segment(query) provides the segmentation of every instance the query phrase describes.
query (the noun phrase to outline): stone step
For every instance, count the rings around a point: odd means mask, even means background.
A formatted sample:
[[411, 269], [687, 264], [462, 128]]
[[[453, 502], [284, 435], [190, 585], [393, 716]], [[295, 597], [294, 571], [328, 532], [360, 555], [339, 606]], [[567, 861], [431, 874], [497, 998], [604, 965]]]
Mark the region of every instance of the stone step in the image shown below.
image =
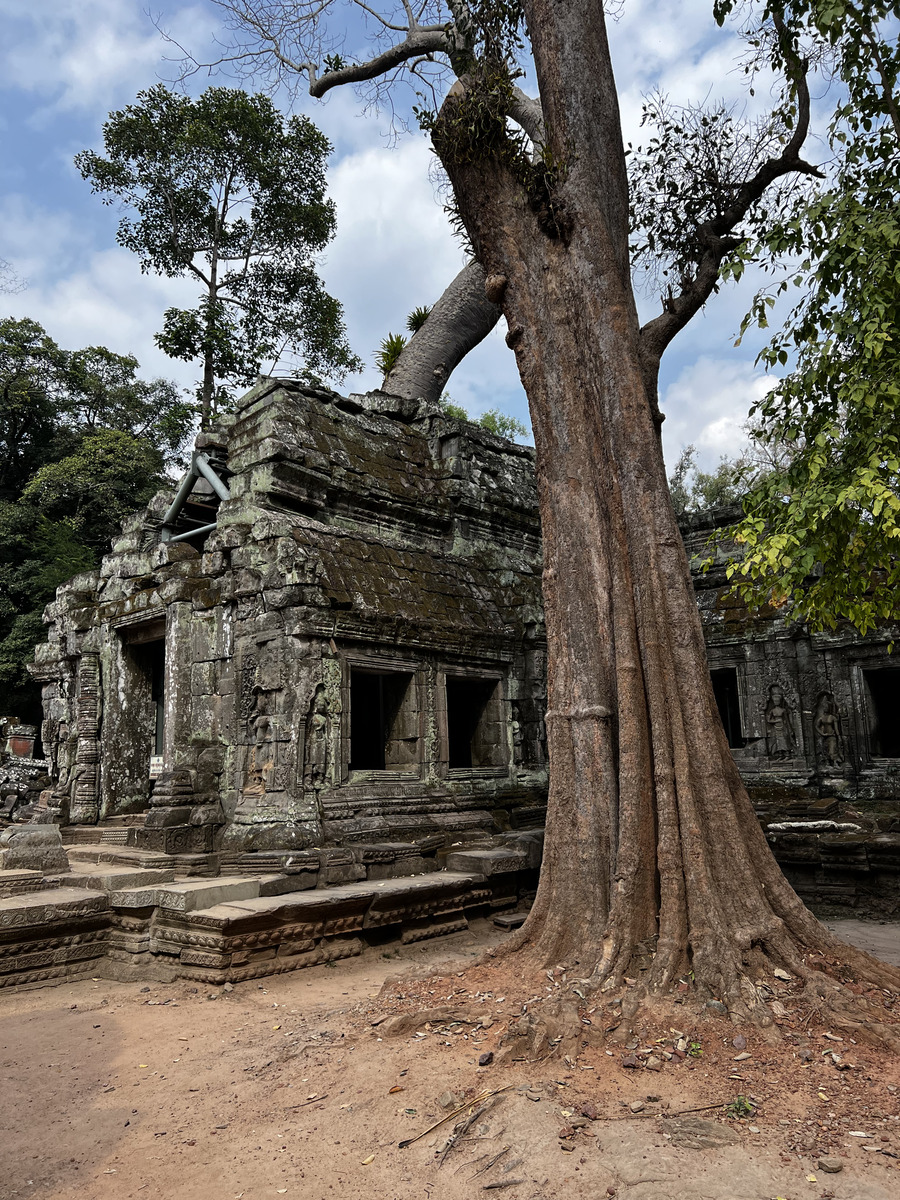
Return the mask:
[[165, 868], [173, 865], [173, 856], [160, 852], [143, 850], [135, 848], [113, 846], [101, 842], [81, 843], [65, 846], [70, 862], [105, 863], [114, 865]]
[[123, 846], [127, 844], [128, 826], [121, 824], [113, 826], [66, 826], [61, 829], [63, 841], [67, 848], [71, 846], [88, 844], [89, 845], [98, 844]]
[[105, 864], [126, 868], [161, 869], [173, 869], [176, 875], [208, 878], [218, 876], [218, 854], [172, 854], [138, 848], [93, 843], [66, 847], [70, 864], [86, 863]]
[[99, 974], [105, 963], [111, 920], [109, 893], [81, 888], [61, 887], [0, 899], [0, 988], [21, 988], [68, 981]]
[[[387, 935], [409, 942], [467, 929], [466, 910], [488, 908], [494, 901], [492, 889], [481, 874], [449, 871], [378, 881], [357, 882], [274, 895], [231, 896], [207, 907], [157, 907], [140, 933], [133, 927], [113, 932], [110, 954], [122, 976], [155, 978], [159, 972], [214, 984], [266, 976], [359, 954], [366, 940], [381, 944]], [[137, 908], [142, 897], [137, 890], [121, 896]], [[116, 892], [109, 897], [119, 912], [127, 912]], [[173, 893], [172, 884], [156, 889], [162, 899]], [[191, 901], [199, 901], [200, 891], [190, 893]], [[259, 883], [263, 876], [245, 882]]]
[[52, 926], [57, 920], [109, 912], [111, 898], [104, 892], [72, 887], [59, 887], [0, 899], [0, 931], [36, 926]]
[[0, 870], [0, 898], [30, 893], [44, 888], [44, 877], [41, 871], [25, 869]]
[[112, 905], [117, 908], [156, 908], [188, 913], [233, 901], [246, 901], [260, 896], [261, 877], [228, 877], [223, 878], [164, 883], [160, 885], [132, 886], [111, 892]]
[[173, 868], [126, 868], [112, 864], [94, 864], [75, 861], [71, 873], [54, 877], [52, 882], [58, 887], [74, 887], [92, 889], [108, 892], [119, 892], [126, 889], [144, 888], [162, 884], [174, 883], [176, 876]]

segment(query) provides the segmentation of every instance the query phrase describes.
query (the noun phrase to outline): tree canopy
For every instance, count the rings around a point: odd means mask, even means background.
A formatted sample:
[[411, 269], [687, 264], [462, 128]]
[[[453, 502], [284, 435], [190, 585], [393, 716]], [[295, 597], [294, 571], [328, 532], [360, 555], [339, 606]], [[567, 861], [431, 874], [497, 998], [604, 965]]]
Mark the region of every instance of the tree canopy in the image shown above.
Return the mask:
[[72, 352], [63, 350], [35, 320], [8, 318], [0, 322], [0, 714], [38, 719], [37, 694], [25, 668], [42, 636], [41, 612], [65, 579], [96, 566], [124, 516], [147, 501], [165, 480], [167, 466], [177, 466], [194, 421], [194, 408], [170, 381], [139, 379], [137, 360], [97, 346]]
[[[900, 6], [895, 0], [856, 4], [849, 0], [797, 0], [777, 7], [792, 38], [831, 86], [826, 184], [800, 207], [769, 223], [745, 254], [778, 273], [774, 285], [759, 295], [747, 322], [767, 326], [774, 297], [799, 287], [799, 299], [784, 327], [775, 334], [761, 358], [774, 373], [788, 372], [756, 407], [753, 425], [758, 442], [791, 448], [786, 470], [759, 478], [745, 500], [745, 517], [737, 531], [746, 555], [732, 567], [732, 579], [751, 604], [775, 600], [818, 628], [849, 618], [863, 633], [879, 622], [897, 618], [900, 577], [900, 115], [898, 23]], [[723, 2], [716, 7], [721, 19], [734, 5]], [[761, 4], [740, 9], [751, 20]]]
[[250, 384], [265, 360], [277, 361], [285, 352], [301, 356], [298, 373], [314, 380], [321, 375], [338, 377], [360, 365], [346, 342], [340, 305], [323, 288], [314, 260], [334, 234], [335, 212], [325, 190], [325, 163], [331, 146], [313, 123], [302, 116], [284, 119], [266, 96], [211, 86], [196, 101], [158, 85], [139, 94], [136, 103], [111, 114], [103, 130], [106, 156], [85, 150], [75, 158], [79, 170], [105, 202], [122, 201], [130, 213], [119, 222], [118, 242], [138, 255], [143, 269], [171, 277], [190, 276], [202, 289], [196, 308], [167, 310], [157, 344], [173, 358], [201, 362], [202, 378], [198, 393], [204, 419], [229, 397], [228, 384]]

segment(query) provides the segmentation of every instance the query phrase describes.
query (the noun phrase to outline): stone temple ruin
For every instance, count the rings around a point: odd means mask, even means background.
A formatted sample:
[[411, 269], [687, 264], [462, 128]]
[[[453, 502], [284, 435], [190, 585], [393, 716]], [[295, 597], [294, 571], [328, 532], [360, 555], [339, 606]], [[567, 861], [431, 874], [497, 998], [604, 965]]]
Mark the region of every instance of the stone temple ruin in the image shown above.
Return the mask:
[[[186, 479], [129, 519], [98, 571], [69, 580], [47, 611], [49, 641], [38, 648], [33, 672], [43, 686], [45, 720], [41, 732], [50, 786], [30, 794], [0, 838], [0, 986], [36, 984], [86, 973], [223, 982], [265, 975], [359, 952], [365, 940], [421, 938], [466, 927], [467, 914], [515, 908], [534, 894], [548, 776], [543, 735], [545, 646], [540, 593], [541, 553], [532, 452], [430, 406], [378, 393], [347, 398], [287, 381], [261, 380], [225, 423], [199, 436]], [[900, 673], [887, 653], [891, 629], [862, 640], [845, 633], [812, 637], [776, 611], [753, 618], [727, 597], [724, 567], [734, 547], [709, 541], [728, 514], [715, 512], [683, 523], [707, 634], [714, 686], [730, 744], [787, 873], [805, 896], [890, 909], [900, 903]]]

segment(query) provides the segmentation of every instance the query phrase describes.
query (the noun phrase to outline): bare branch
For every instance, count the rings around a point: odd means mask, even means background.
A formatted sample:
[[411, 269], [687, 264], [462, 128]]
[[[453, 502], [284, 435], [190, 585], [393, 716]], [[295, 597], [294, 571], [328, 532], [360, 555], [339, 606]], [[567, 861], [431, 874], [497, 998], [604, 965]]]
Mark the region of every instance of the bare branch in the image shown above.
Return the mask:
[[[645, 364], [645, 377], [655, 379], [661, 357], [669, 343], [703, 306], [716, 288], [722, 260], [745, 240], [737, 229], [750, 210], [775, 180], [790, 174], [824, 177], [820, 169], [800, 158], [800, 151], [808, 133], [810, 106], [806, 61], [801, 60], [789, 42], [783, 23], [776, 14], [774, 18], [789, 78], [795, 89], [797, 106], [796, 121], [792, 134], [780, 154], [766, 159], [751, 177], [736, 190], [733, 200], [715, 217], [699, 226], [697, 236], [702, 248], [695, 271], [682, 277], [680, 295], [671, 295], [665, 300], [663, 313], [643, 326], [641, 331], [642, 353]], [[655, 381], [650, 391], [655, 394]]]
[[542, 107], [539, 100], [531, 98], [518, 87], [513, 87], [513, 101], [509, 111], [509, 116], [519, 125], [535, 146], [543, 145], [545, 138], [545, 134]]
[[381, 75], [413, 59], [441, 52], [450, 53], [451, 40], [446, 30], [436, 30], [417, 29], [400, 42], [368, 61], [328, 72], [319, 78], [311, 77], [310, 94], [316, 98], [321, 98], [334, 87], [368, 81]]

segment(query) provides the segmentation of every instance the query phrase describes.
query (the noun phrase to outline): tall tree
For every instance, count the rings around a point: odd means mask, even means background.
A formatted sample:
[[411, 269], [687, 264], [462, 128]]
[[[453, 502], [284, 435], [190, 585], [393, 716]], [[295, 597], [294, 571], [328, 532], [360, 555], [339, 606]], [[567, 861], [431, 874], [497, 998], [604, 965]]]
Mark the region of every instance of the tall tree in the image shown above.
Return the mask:
[[[422, 72], [447, 62], [456, 78], [429, 124], [434, 147], [452, 184], [457, 215], [485, 272], [487, 297], [501, 306], [531, 411], [544, 542], [544, 594], [549, 656], [547, 731], [550, 757], [550, 791], [544, 861], [536, 903], [512, 948], [524, 968], [566, 962], [593, 985], [623, 987], [626, 1015], [647, 995], [667, 991], [690, 972], [699, 999], [718, 998], [733, 1014], [771, 1025], [772, 1017], [753, 981], [775, 967], [792, 972], [841, 1020], [852, 1023], [861, 1003], [821, 970], [821, 950], [850, 961], [858, 978], [900, 986], [900, 972], [844, 946], [818, 924], [792, 891], [772, 857], [729, 750], [715, 705], [695, 597], [668, 492], [658, 432], [657, 381], [661, 353], [715, 290], [723, 260], [741, 243], [741, 223], [772, 182], [786, 174], [812, 170], [799, 156], [807, 132], [809, 100], [804, 68], [777, 13], [768, 32], [784, 46], [787, 115], [778, 147], [749, 168], [695, 224], [692, 253], [660, 315], [641, 328], [633, 296], [629, 260], [629, 199], [618, 106], [602, 5], [595, 0], [475, 0], [364, 8], [380, 22], [382, 43], [366, 62], [322, 57], [321, 39], [336, 3], [220, 0], [254, 48], [276, 47], [279, 66], [307, 73], [312, 95], [389, 76], [405, 64]], [[524, 96], [514, 81], [526, 31], [541, 101]]]
[[[773, 296], [787, 291], [791, 280], [802, 285], [801, 300], [762, 356], [775, 373], [794, 366], [756, 408], [757, 441], [793, 448], [786, 471], [761, 478], [745, 501], [746, 516], [737, 532], [747, 551], [732, 576], [751, 603], [769, 600], [774, 593], [798, 617], [820, 628], [848, 618], [863, 632], [879, 622], [900, 618], [900, 306], [900, 40], [900, 5], [894, 0], [857, 4], [849, 0], [797, 0], [784, 6], [784, 19], [807, 56], [822, 61], [831, 76], [834, 101], [829, 130], [830, 158], [828, 183], [798, 211], [771, 223], [747, 255], [774, 254], [781, 281], [759, 296], [749, 319], [765, 326]], [[733, 6], [721, 3], [720, 16]]]
[[138, 361], [97, 346], [74, 352], [62, 350], [36, 321], [8, 319], [0, 321], [0, 714], [38, 721], [40, 710], [38, 691], [25, 669], [43, 632], [41, 613], [61, 582], [73, 575], [96, 567], [124, 515], [146, 502], [165, 480], [167, 466], [180, 464], [180, 454], [194, 421], [194, 410], [170, 381], [137, 378]]
[[87, 150], [75, 157], [79, 170], [106, 202], [121, 201], [135, 214], [121, 219], [118, 242], [139, 255], [142, 267], [170, 277], [189, 276], [201, 284], [201, 301], [195, 309], [168, 309], [156, 343], [171, 357], [202, 363], [202, 381], [198, 391], [204, 422], [227, 395], [226, 382], [250, 383], [265, 360], [277, 360], [285, 351], [300, 354], [306, 376], [342, 375], [360, 366], [345, 340], [339, 303], [326, 293], [315, 269], [315, 256], [334, 235], [334, 205], [325, 195], [325, 162], [331, 146], [308, 119], [294, 116], [285, 121], [268, 98], [226, 88], [209, 88], [195, 101], [159, 85], [139, 94], [137, 103], [112, 114], [104, 126], [105, 157]]

